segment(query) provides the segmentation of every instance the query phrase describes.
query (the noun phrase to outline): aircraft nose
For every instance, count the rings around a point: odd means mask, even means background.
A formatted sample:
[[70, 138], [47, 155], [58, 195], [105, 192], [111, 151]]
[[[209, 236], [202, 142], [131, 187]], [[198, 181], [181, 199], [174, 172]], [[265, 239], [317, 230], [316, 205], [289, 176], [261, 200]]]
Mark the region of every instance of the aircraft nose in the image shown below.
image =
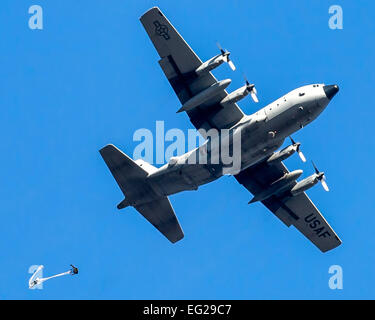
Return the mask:
[[331, 100], [336, 94], [339, 90], [339, 89], [338, 85], [334, 84], [336, 85], [325, 85], [323, 88], [326, 95], [329, 100]]

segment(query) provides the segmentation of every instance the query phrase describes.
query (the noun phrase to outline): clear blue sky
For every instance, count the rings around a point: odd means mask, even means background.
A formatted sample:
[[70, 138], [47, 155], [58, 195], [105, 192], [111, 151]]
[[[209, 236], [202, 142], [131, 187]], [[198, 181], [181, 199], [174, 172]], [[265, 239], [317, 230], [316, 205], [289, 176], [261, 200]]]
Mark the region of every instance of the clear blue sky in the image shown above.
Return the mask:
[[[373, 19], [374, 1], [143, 1], [3, 0], [0, 4], [0, 106], [0, 133], [2, 144], [0, 179], [1, 216], [0, 233], [0, 299], [190, 299], [310, 298], [314, 299], [375, 298], [374, 213], [374, 83], [375, 23]], [[325, 171], [332, 192], [326, 194], [319, 185], [307, 192], [344, 242], [342, 246], [326, 254], [320, 252], [292, 227], [288, 229], [260, 204], [247, 205], [251, 195], [231, 177], [225, 177], [194, 192], [187, 192], [172, 196], [171, 200], [185, 233], [185, 239], [173, 246], [131, 207], [120, 212], [115, 207], [122, 199], [122, 194], [97, 151], [106, 144], [113, 143], [130, 155], [137, 144], [132, 138], [134, 131], [141, 128], [155, 129], [155, 120], [164, 120], [167, 128], [192, 129], [185, 114], [175, 114], [180, 105], [157, 63], [158, 56], [138, 19], [143, 12], [157, 4], [203, 60], [217, 54], [216, 41], [231, 50], [233, 59], [239, 70], [233, 74], [226, 65], [215, 71], [217, 78], [233, 78], [231, 90], [243, 84], [242, 72], [257, 85], [260, 102], [257, 106], [248, 99], [240, 103], [245, 113], [250, 113], [295, 88], [312, 83], [338, 83], [341, 89], [324, 113], [313, 123], [296, 134], [295, 138], [302, 142], [305, 155]], [[80, 268], [80, 276], [55, 279], [46, 283], [43, 290], [28, 290], [27, 285], [29, 265], [44, 264], [46, 276], [65, 271], [71, 262]], [[344, 273], [344, 290], [334, 292], [328, 288], [328, 267], [334, 264], [342, 265]], [[28, 8], [35, 3], [44, 8], [44, 29], [32, 31], [28, 27]], [[344, 12], [344, 30], [328, 29], [328, 7], [340, 3]], [[303, 169], [308, 176], [313, 168], [294, 157], [286, 162], [290, 169]]]

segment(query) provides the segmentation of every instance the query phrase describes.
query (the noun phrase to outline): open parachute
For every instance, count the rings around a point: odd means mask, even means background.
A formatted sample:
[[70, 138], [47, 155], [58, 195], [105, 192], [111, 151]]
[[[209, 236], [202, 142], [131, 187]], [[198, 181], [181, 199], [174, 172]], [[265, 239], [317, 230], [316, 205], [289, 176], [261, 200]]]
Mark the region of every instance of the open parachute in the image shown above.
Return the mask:
[[74, 267], [76, 266], [71, 265], [71, 269], [68, 271], [61, 273], [48, 277], [43, 278], [39, 278], [38, 275], [40, 272], [44, 267], [43, 265], [40, 265], [36, 270], [29, 280], [29, 288], [31, 289], [35, 286], [44, 282], [50, 279], [67, 275], [74, 275], [78, 274], [78, 268]]

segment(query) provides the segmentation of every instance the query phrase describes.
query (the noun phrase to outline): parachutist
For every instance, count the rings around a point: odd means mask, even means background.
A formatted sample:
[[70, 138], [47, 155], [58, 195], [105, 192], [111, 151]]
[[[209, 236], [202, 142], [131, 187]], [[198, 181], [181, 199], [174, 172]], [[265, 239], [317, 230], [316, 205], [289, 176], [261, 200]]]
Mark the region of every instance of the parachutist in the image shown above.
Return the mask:
[[71, 264], [72, 269], [71, 270], [71, 274], [73, 275], [78, 274], [78, 268], [77, 268], [73, 265]]

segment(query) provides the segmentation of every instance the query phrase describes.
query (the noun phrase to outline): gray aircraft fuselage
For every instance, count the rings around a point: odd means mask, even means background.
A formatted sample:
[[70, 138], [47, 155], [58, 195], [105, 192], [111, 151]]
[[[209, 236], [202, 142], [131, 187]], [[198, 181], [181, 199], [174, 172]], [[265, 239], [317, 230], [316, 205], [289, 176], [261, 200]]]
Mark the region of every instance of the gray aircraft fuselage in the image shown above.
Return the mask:
[[[251, 115], [246, 116], [230, 130], [234, 135], [240, 132], [241, 136], [241, 171], [268, 158], [283, 144], [285, 138], [304, 127], [318, 117], [320, 113], [324, 110], [338, 90], [337, 85], [312, 84], [298, 88], [290, 92]], [[212, 165], [208, 164], [190, 164], [187, 158], [196, 157], [197, 153], [202, 152], [203, 145], [185, 154], [174, 158], [172, 162], [165, 165], [150, 174], [148, 178], [156, 194], [151, 197], [166, 196], [186, 190], [196, 190], [199, 186], [217, 179], [223, 175], [223, 164]]]

